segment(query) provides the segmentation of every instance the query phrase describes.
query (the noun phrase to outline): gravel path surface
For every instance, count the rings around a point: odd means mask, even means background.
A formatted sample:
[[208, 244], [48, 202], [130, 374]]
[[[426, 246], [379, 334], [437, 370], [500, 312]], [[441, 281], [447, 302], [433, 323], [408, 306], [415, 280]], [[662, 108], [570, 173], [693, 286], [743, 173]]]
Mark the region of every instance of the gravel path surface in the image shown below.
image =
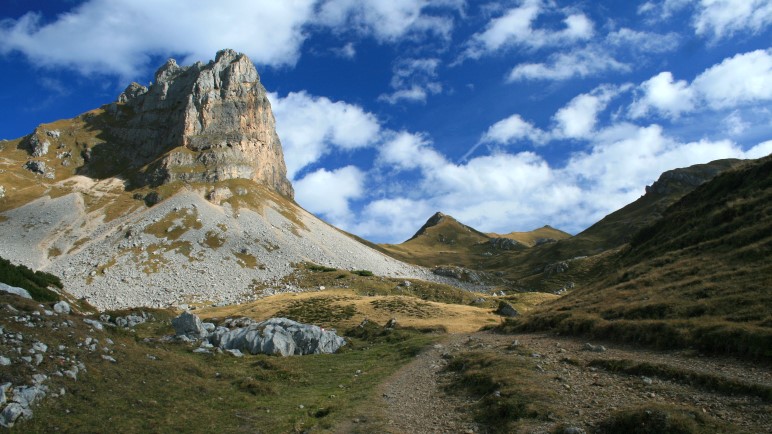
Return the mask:
[[[500, 335], [481, 332], [468, 335], [449, 335], [443, 342], [419, 354], [415, 359], [382, 384], [384, 411], [389, 433], [441, 433], [486, 432], [487, 428], [472, 421], [473, 398], [448, 395], [443, 388], [453, 374], [443, 372], [449, 356], [468, 351], [493, 351], [534, 359], [538, 366], [534, 373], [544, 386], [556, 396], [554, 406], [563, 415], [548, 421], [533, 421], [525, 423], [518, 432], [533, 433], [550, 433], [559, 425], [578, 427], [588, 431], [617, 410], [644, 405], [679, 406], [688, 405], [708, 416], [724, 422], [740, 432], [757, 433], [772, 433], [772, 403], [765, 403], [761, 398], [745, 395], [732, 395], [711, 391], [682, 382], [653, 377], [615, 373], [586, 365], [593, 360], [630, 360], [668, 366], [691, 372], [717, 374], [730, 379], [772, 387], [772, 366], [728, 358], [695, 356], [684, 352], [671, 351], [667, 352], [603, 343], [607, 350], [602, 352], [587, 351], [584, 340], [540, 334]], [[511, 345], [516, 339], [519, 343], [518, 348], [526, 357], [513, 352]]]
[[459, 348], [462, 341], [469, 339], [464, 335], [448, 335], [446, 339], [422, 352], [411, 362], [388, 379], [381, 387], [383, 400], [388, 414], [393, 416], [386, 422], [390, 433], [472, 433], [478, 430], [476, 424], [470, 420], [468, 400], [445, 393], [443, 388], [447, 383], [447, 375], [441, 372], [446, 363], [442, 356], [448, 351], [448, 347]]

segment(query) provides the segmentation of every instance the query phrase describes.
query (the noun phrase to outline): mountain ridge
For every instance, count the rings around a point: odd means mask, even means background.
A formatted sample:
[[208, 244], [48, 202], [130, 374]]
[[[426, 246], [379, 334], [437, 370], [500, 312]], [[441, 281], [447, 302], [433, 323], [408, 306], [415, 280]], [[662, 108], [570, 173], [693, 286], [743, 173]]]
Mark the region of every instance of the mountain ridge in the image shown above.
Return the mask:
[[306, 291], [292, 275], [307, 263], [348, 270], [365, 270], [382, 276], [452, 282], [426, 270], [393, 259], [320, 220], [295, 203], [270, 105], [253, 64], [245, 55], [222, 49], [212, 62], [180, 67], [171, 59], [158, 69], [155, 82], [147, 88], [133, 82], [114, 102], [71, 119], [41, 125], [28, 136], [0, 144], [0, 184], [5, 194], [0, 200], [0, 256], [26, 266], [60, 275], [67, 291], [101, 309], [125, 308], [134, 306], [165, 307], [193, 303], [237, 303], [276, 293]]

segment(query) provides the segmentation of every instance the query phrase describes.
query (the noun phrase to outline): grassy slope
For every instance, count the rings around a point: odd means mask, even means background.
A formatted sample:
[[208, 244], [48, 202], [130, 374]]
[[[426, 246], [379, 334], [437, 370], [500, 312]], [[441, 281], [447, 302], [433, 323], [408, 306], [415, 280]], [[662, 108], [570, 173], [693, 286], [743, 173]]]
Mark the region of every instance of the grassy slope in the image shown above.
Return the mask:
[[[610, 214], [583, 232], [572, 237], [568, 234], [548, 226], [528, 232], [515, 232], [508, 234], [483, 234], [457, 221], [451, 217], [440, 214], [434, 216], [409, 240], [399, 245], [380, 245], [382, 251], [400, 260], [425, 266], [452, 265], [496, 273], [510, 282], [509, 287], [524, 290], [553, 292], [573, 283], [581, 286], [594, 278], [593, 270], [603, 258], [629, 241], [636, 231], [658, 220], [666, 208], [694, 189], [696, 183], [710, 179], [718, 173], [739, 164], [741, 160], [720, 160], [666, 172], [649, 192], [634, 202]], [[486, 242], [497, 237], [511, 238], [531, 247], [513, 250], [499, 250], [491, 248]], [[544, 272], [545, 267], [560, 261], [569, 261], [575, 258], [584, 258], [571, 262], [568, 271], [559, 274]], [[559, 241], [533, 246], [538, 238], [551, 238]]]
[[[39, 328], [29, 329], [2, 316], [18, 314], [0, 308], [0, 318], [10, 331], [23, 331], [26, 341], [39, 340], [48, 344], [53, 358], [41, 367], [47, 368], [58, 361], [54, 348], [61, 342], [87, 364], [88, 372], [79, 376], [77, 381], [53, 376], [49, 385], [52, 391], [65, 387], [65, 398], [47, 399], [35, 409], [35, 418], [19, 425], [22, 432], [99, 432], [118, 430], [123, 432], [304, 432], [308, 430], [326, 432], [353, 418], [384, 418], [377, 387], [389, 375], [413, 359], [416, 353], [439, 338], [436, 330], [469, 331], [500, 321], [492, 312], [495, 301], [477, 307], [468, 305], [477, 295], [444, 285], [416, 281], [408, 287], [397, 287], [399, 280], [357, 275], [344, 271], [310, 267], [306, 272], [298, 272], [292, 279], [307, 286], [324, 284], [342, 288], [298, 294], [281, 294], [251, 304], [196, 310], [204, 318], [224, 318], [228, 316], [247, 316], [260, 320], [279, 315], [336, 329], [349, 337], [349, 344], [338, 354], [282, 358], [262, 355], [234, 358], [228, 355], [193, 354], [188, 344], [158, 342], [157, 337], [173, 333], [169, 321], [173, 313], [166, 311], [152, 311], [156, 319], [138, 327], [136, 333], [107, 328], [104, 332], [91, 332], [78, 316], [71, 316], [74, 326], [56, 329]], [[90, 353], [78, 345], [88, 336], [98, 338], [103, 346], [107, 336], [115, 342], [112, 355], [117, 361], [116, 365], [102, 360], [99, 351]], [[31, 372], [20, 364], [14, 364], [13, 370], [0, 374], [0, 380], [21, 383]], [[8, 302], [25, 311], [37, 311], [39, 304], [0, 295], [0, 307]], [[526, 296], [514, 301], [523, 312], [542, 300]], [[400, 328], [394, 331], [383, 330], [379, 325], [396, 317]], [[356, 327], [365, 317], [371, 322], [363, 329]], [[0, 342], [0, 353], [9, 350]]]
[[694, 347], [705, 352], [726, 353], [772, 359], [772, 269], [772, 158], [767, 157], [725, 172], [697, 189], [666, 210], [662, 219], [638, 232], [627, 248], [606, 258], [597, 265], [595, 276], [590, 284], [546, 306], [527, 318], [509, 324], [520, 329], [547, 329], [668, 347]]
[[547, 225], [543, 227], [527, 232], [513, 232], [505, 234], [489, 233], [487, 235], [493, 238], [507, 238], [512, 239], [528, 246], [533, 247], [540, 239], [562, 240], [571, 238], [570, 234]]
[[482, 245], [491, 239], [486, 235], [457, 221], [453, 217], [437, 213], [427, 221], [412, 238], [400, 244], [386, 244], [379, 246], [388, 254], [395, 258], [406, 262], [429, 267], [448, 264], [464, 266], [474, 265], [479, 259], [479, 254], [485, 249]]
[[[172, 333], [168, 313], [155, 311], [158, 320], [139, 326], [136, 334], [110, 328], [102, 332], [90, 331], [80, 318], [72, 316], [73, 327], [53, 330], [40, 328], [30, 329], [9, 321], [6, 329], [24, 332], [25, 339], [45, 341], [53, 357], [38, 368], [47, 372], [59, 361], [57, 344], [64, 344], [86, 364], [88, 370], [79, 374], [77, 381], [53, 375], [47, 384], [52, 391], [67, 390], [63, 398], [47, 398], [34, 408], [34, 419], [16, 424], [18, 432], [170, 432], [285, 432], [326, 431], [342, 421], [358, 415], [362, 405], [377, 408], [370, 400], [376, 400], [373, 390], [382, 380], [411, 359], [419, 350], [433, 341], [438, 335], [400, 330], [375, 336], [349, 337], [349, 344], [337, 354], [281, 358], [262, 355], [235, 358], [226, 354], [193, 354], [189, 345], [155, 341], [162, 334]], [[99, 350], [90, 352], [78, 346], [87, 336], [99, 339], [101, 348], [108, 337], [115, 342], [110, 353], [118, 363], [103, 361]], [[31, 373], [23, 364], [15, 364], [1, 373], [0, 380], [22, 384]], [[24, 310], [34, 311], [38, 306], [0, 296], [0, 301], [13, 303]]]

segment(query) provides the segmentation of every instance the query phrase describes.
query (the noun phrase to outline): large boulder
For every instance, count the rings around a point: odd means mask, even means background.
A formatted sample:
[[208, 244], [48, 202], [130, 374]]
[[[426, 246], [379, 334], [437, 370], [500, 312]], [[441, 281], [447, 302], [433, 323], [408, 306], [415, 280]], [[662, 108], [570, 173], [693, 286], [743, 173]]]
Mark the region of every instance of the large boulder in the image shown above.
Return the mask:
[[519, 313], [512, 305], [505, 301], [500, 301], [497, 309], [495, 312], [496, 314], [507, 317], [514, 317], [519, 315]]
[[0, 292], [4, 292], [14, 294], [27, 299], [32, 299], [30, 293], [26, 290], [22, 288], [11, 286], [4, 283], [0, 283]]
[[56, 313], [63, 314], [68, 314], [71, 312], [71, 308], [69, 304], [65, 301], [61, 301], [57, 302], [53, 307], [53, 308]]
[[325, 330], [317, 326], [299, 323], [285, 318], [272, 318], [263, 322], [251, 324], [246, 327], [236, 328], [231, 330], [224, 327], [218, 327], [209, 337], [210, 343], [224, 350], [235, 349], [253, 354], [278, 354], [284, 356], [314, 354], [327, 354], [334, 353], [345, 344], [345, 340], [334, 332]]
[[172, 324], [175, 330], [176, 336], [184, 336], [188, 338], [196, 339], [205, 338], [208, 334], [200, 318], [188, 312], [185, 312], [172, 320]]
[[0, 426], [8, 428], [11, 428], [17, 420], [24, 412], [24, 407], [17, 403], [11, 403], [3, 409], [3, 410], [0, 414]]

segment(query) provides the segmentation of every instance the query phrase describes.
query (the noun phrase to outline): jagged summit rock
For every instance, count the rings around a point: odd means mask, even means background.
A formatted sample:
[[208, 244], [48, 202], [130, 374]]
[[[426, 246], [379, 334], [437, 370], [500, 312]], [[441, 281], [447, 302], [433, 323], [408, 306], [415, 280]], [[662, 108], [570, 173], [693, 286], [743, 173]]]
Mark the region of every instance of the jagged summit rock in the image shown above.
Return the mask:
[[171, 58], [155, 73], [155, 82], [147, 87], [132, 82], [108, 110], [119, 121], [110, 126], [108, 133], [118, 145], [116, 150], [131, 167], [142, 168], [132, 180], [137, 185], [160, 185], [176, 181], [195, 182], [213, 182], [231, 179], [249, 179], [266, 185], [287, 197], [293, 197], [293, 189], [288, 179], [281, 144], [275, 130], [275, 121], [266, 91], [252, 62], [246, 55], [227, 49], [218, 52], [215, 59], [206, 64], [199, 62], [189, 66], [180, 66]]
[[738, 165], [743, 161], [736, 159], [724, 159], [715, 161], [705, 164], [698, 164], [683, 168], [679, 168], [663, 172], [659, 178], [651, 186], [647, 186], [645, 190], [647, 194], [666, 195], [683, 191], [690, 191], [702, 184], [712, 179], [718, 174], [728, 169]]

